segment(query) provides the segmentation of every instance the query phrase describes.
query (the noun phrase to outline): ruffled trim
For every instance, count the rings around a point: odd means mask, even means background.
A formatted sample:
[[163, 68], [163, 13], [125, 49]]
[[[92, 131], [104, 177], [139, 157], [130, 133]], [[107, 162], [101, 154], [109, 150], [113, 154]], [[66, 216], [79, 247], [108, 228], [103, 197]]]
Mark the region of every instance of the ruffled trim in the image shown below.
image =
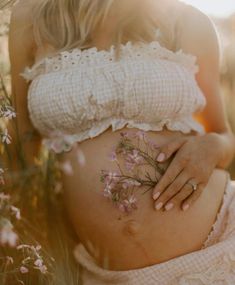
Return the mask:
[[[95, 47], [90, 48], [83, 50], [76, 48], [66, 51], [58, 52], [57, 54], [46, 57], [37, 62], [30, 67], [28, 65], [20, 75], [28, 81], [30, 81], [42, 74], [61, 71], [82, 66], [82, 68], [92, 68], [106, 64], [110, 64], [115, 62], [115, 47], [113, 44], [109, 50], [99, 50]], [[149, 43], [141, 42], [135, 43], [133, 44], [130, 40], [125, 44], [121, 44], [121, 60], [126, 60], [135, 58], [138, 59], [142, 57], [147, 58], [157, 58], [162, 60], [166, 60], [174, 62], [186, 68], [194, 74], [198, 72], [199, 68], [196, 63], [197, 57], [191, 54], [187, 54], [181, 49], [174, 52], [160, 45], [159, 41], [156, 40]], [[159, 28], [156, 33], [156, 37], [158, 36]]]
[[223, 227], [226, 225], [225, 221], [226, 209], [228, 208], [228, 204], [231, 202], [230, 197], [232, 189], [231, 186], [229, 188], [229, 183], [231, 183], [230, 176], [229, 172], [228, 174], [227, 172], [227, 178], [225, 186], [225, 190], [223, 198], [222, 205], [219, 211], [216, 216], [216, 220], [214, 224], [213, 223], [212, 228], [206, 240], [203, 244], [202, 249], [207, 248], [205, 247], [211, 246], [216, 243], [217, 243], [222, 231], [223, 231]]
[[98, 136], [104, 132], [111, 127], [113, 131], [121, 130], [125, 127], [130, 128], [136, 128], [145, 131], [162, 131], [165, 126], [168, 130], [175, 131], [180, 131], [185, 134], [189, 133], [193, 130], [200, 134], [204, 134], [205, 130], [203, 126], [197, 122], [191, 117], [186, 117], [179, 120], [171, 119], [167, 118], [162, 120], [156, 124], [149, 124], [137, 122], [131, 120], [117, 119], [110, 118], [104, 121], [98, 123], [94, 126], [88, 130], [84, 131], [74, 134], [66, 134], [60, 131], [55, 131], [49, 135], [51, 136], [43, 139], [43, 143], [48, 149], [52, 150], [57, 153], [66, 152], [71, 150], [74, 144], [74, 143], [81, 142], [85, 140], [94, 138]]

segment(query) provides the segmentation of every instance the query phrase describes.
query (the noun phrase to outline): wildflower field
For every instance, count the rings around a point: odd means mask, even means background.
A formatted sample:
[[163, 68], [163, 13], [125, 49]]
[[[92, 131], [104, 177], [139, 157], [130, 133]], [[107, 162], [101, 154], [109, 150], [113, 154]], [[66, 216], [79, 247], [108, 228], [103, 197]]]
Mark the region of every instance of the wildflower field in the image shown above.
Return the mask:
[[[7, 170], [0, 163], [0, 281], [0, 285], [27, 284], [51, 284], [53, 285], [78, 284], [79, 277], [70, 269], [74, 266], [69, 259], [68, 249], [64, 247], [60, 241], [64, 238], [58, 239], [56, 230], [51, 225], [58, 223], [57, 217], [62, 215], [55, 211], [63, 211], [63, 207], [59, 207], [60, 203], [61, 186], [59, 182], [59, 174], [54, 166], [56, 163], [52, 155], [42, 151], [36, 163], [36, 167], [32, 169], [23, 168], [22, 172], [13, 174], [14, 179], [9, 182], [8, 179]], [[11, 106], [10, 68], [8, 52], [8, 28], [10, 13], [8, 10], [0, 11], [0, 155], [4, 155], [8, 157], [9, 161], [13, 163], [15, 158], [9, 152], [9, 146], [12, 142], [7, 130], [7, 122], [14, 119], [16, 115], [15, 111]], [[235, 14], [227, 19], [214, 19], [216, 25], [221, 39], [221, 48], [223, 55], [221, 66], [221, 93], [223, 97], [225, 109], [231, 126], [235, 133]], [[20, 141], [16, 146], [16, 152], [19, 156], [19, 160], [24, 164], [23, 154], [20, 151]], [[229, 168], [232, 179], [235, 179], [235, 160]], [[48, 250], [48, 241], [52, 240], [57, 251], [53, 252]], [[104, 173], [104, 182], [108, 176]], [[134, 181], [136, 186], [138, 186], [139, 181]], [[151, 183], [142, 180], [141, 183]], [[71, 237], [71, 249], [73, 243]], [[48, 236], [49, 232], [53, 232], [52, 234]], [[130, 183], [130, 179], [126, 182]]]
[[[10, 13], [8, 10], [0, 10], [0, 154], [3, 159], [0, 159], [0, 285], [29, 284], [45, 284], [52, 285], [79, 284], [77, 270], [72, 270], [73, 266], [69, 259], [73, 246], [69, 250], [64, 246], [63, 239], [66, 239], [68, 245], [71, 239], [62, 235], [70, 230], [61, 229], [59, 235], [58, 230], [61, 225], [66, 223], [57, 221], [57, 217], [64, 215], [55, 211], [63, 212], [63, 208], [60, 204], [61, 187], [56, 170], [56, 163], [52, 155], [43, 150], [35, 162], [35, 168], [27, 168], [24, 159], [24, 154], [21, 148], [20, 141], [16, 141], [12, 144], [12, 139], [8, 133], [8, 121], [13, 121], [16, 117], [15, 111], [12, 107], [11, 88], [10, 67], [8, 51], [8, 36]], [[16, 159], [15, 155], [17, 155], [17, 161], [20, 161], [23, 171], [10, 173], [5, 165], [5, 157], [10, 165], [14, 165]], [[52, 248], [51, 243], [53, 243], [56, 252], [52, 252]], [[14, 145], [14, 156], [12, 152], [11, 144]], [[52, 227], [56, 224], [56, 228]]]

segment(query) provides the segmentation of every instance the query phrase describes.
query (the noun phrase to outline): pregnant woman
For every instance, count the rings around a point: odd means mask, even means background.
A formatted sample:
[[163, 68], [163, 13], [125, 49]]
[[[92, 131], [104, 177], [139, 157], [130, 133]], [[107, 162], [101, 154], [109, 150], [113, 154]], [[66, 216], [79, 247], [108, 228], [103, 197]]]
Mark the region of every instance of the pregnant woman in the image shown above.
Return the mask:
[[[23, 145], [27, 150], [27, 160], [31, 165], [42, 143], [56, 153], [61, 164], [67, 167], [62, 176], [65, 206], [78, 237], [78, 245], [75, 250], [83, 284], [136, 284], [141, 285], [198, 284], [235, 284], [235, 199], [235, 187], [226, 170], [235, 153], [235, 140], [224, 115], [219, 84], [219, 47], [215, 30], [210, 20], [195, 8], [174, 0], [56, 0], [22, 0], [14, 7], [11, 20], [9, 45], [12, 73], [12, 85], [18, 117], [19, 132], [22, 137], [28, 132], [34, 132], [34, 138]], [[101, 194], [105, 184], [99, 179], [103, 170], [108, 170], [112, 175], [118, 171], [118, 167], [109, 156], [120, 140], [120, 134], [124, 137], [130, 136], [129, 140], [138, 149], [138, 144], [133, 134], [148, 138], [156, 147], [158, 165], [164, 168], [164, 173], [153, 189], [142, 195], [141, 186], [137, 195], [138, 208], [128, 213], [123, 212]], [[143, 163], [140, 171], [153, 179], [154, 173], [148, 173], [149, 166]], [[83, 163], [78, 163], [78, 153], [83, 155]]]

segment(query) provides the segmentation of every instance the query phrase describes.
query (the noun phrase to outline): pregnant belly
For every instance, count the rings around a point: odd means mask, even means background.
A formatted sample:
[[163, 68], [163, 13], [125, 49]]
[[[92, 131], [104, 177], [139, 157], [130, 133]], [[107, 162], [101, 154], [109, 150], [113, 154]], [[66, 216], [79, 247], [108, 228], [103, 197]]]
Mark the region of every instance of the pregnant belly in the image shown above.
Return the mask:
[[[114, 163], [109, 161], [108, 156], [120, 137], [120, 133], [108, 131], [96, 138], [79, 144], [79, 148], [85, 156], [86, 163], [82, 166], [77, 163], [76, 154], [76, 147], [68, 153], [62, 154], [59, 158], [61, 162], [70, 160], [73, 168], [73, 175], [62, 175], [64, 187], [64, 200], [71, 220], [80, 242], [82, 242], [92, 256], [96, 259], [100, 266], [114, 270], [125, 270], [143, 267], [163, 262], [175, 257], [200, 249], [207, 237], [211, 229], [221, 205], [226, 183], [227, 172], [219, 168], [214, 170], [200, 198], [185, 212], [180, 209], [180, 205], [176, 205], [171, 211], [155, 211], [151, 191], [138, 197], [138, 209], [127, 215], [121, 212], [108, 200], [102, 196], [103, 185], [100, 180], [101, 169], [114, 170], [118, 169]], [[165, 130], [160, 132], [149, 132], [148, 136], [159, 144], [166, 143], [176, 137], [185, 135], [179, 132], [172, 132]]]

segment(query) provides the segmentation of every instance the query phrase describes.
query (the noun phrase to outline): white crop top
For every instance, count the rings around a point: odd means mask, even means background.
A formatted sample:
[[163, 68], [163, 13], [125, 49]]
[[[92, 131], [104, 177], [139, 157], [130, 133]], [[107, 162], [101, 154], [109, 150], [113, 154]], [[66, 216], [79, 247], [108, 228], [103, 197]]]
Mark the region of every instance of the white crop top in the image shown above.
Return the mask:
[[[28, 103], [29, 115], [33, 125], [43, 137], [43, 143], [52, 150], [57, 143], [56, 149], [57, 152], [70, 150], [73, 143], [80, 142], [99, 135], [110, 127], [115, 131], [124, 127], [137, 128], [147, 131], [160, 131], [165, 127], [170, 130], [188, 133], [193, 130], [200, 134], [205, 132], [204, 127], [193, 118], [194, 113], [203, 109], [207, 102], [195, 79], [195, 75], [198, 70], [195, 56], [185, 53], [181, 50], [174, 52], [162, 46], [156, 40], [149, 43], [140, 42], [136, 43], [129, 42], [121, 45], [121, 57], [116, 62], [114, 56], [115, 47], [111, 46], [109, 50], [99, 50], [95, 47], [84, 50], [77, 48], [44, 58], [31, 67], [27, 67], [21, 74], [27, 81], [31, 81], [28, 92]], [[60, 150], [57, 145], [67, 145]]]

